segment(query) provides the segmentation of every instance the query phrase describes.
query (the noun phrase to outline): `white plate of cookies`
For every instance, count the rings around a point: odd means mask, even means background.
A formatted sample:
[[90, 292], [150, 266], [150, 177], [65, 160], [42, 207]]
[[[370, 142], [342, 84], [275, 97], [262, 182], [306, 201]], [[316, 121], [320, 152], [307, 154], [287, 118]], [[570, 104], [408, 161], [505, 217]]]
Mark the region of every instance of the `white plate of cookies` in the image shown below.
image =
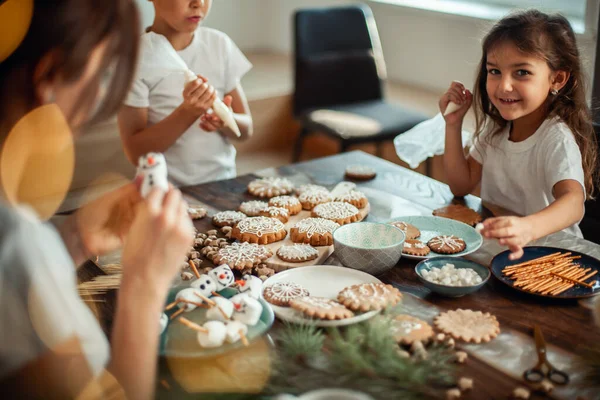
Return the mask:
[[349, 325], [364, 321], [380, 313], [383, 308], [397, 304], [402, 298], [401, 293], [390, 285], [383, 284], [379, 279], [364, 272], [344, 267], [323, 265], [318, 265], [297, 269], [292, 269], [275, 274], [264, 282], [263, 289], [263, 297], [273, 310], [277, 318], [284, 321], [302, 324], [314, 324], [321, 327], [331, 327]]

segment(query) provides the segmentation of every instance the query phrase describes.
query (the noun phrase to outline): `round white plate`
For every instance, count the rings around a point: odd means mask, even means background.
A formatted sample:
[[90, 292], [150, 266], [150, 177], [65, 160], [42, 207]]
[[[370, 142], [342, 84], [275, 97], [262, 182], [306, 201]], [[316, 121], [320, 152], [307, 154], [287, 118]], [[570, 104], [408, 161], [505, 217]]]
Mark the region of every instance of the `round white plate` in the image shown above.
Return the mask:
[[401, 257], [409, 259], [420, 260], [442, 256], [461, 257], [472, 253], [480, 248], [483, 242], [482, 236], [472, 227], [462, 222], [451, 219], [433, 216], [406, 216], [393, 219], [387, 222], [402, 221], [411, 224], [418, 228], [421, 232], [421, 236], [416, 238], [426, 244], [431, 239], [436, 236], [443, 235], [454, 235], [464, 240], [466, 244], [465, 250], [461, 252], [453, 254], [442, 254], [431, 251], [427, 256], [416, 256], [403, 253]]
[[[308, 290], [311, 296], [336, 299], [339, 292], [348, 286], [365, 283], [381, 283], [381, 281], [373, 276], [361, 271], [339, 266], [315, 265], [317, 266], [303, 267], [288, 270], [275, 274], [264, 282], [263, 289], [275, 283], [291, 281], [296, 283]], [[327, 320], [311, 319], [305, 316], [300, 312], [290, 307], [283, 307], [274, 305], [267, 302], [273, 310], [277, 318], [286, 321], [296, 323], [313, 323], [317, 326], [324, 327], [344, 326], [364, 321], [378, 314], [380, 310], [363, 313], [356, 313], [355, 317], [339, 320]]]

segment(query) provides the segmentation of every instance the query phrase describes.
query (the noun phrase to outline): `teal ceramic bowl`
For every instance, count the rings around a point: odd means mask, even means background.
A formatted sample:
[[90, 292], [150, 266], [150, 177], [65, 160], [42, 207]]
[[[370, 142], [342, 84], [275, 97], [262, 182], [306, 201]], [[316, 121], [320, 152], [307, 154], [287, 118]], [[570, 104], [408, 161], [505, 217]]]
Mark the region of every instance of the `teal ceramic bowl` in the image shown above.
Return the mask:
[[[461, 258], [449, 257], [434, 257], [420, 262], [415, 266], [415, 271], [421, 282], [431, 291], [447, 297], [460, 297], [475, 292], [485, 285], [490, 278], [491, 274], [488, 268], [478, 263]], [[447, 264], [453, 264], [456, 269], [467, 268], [473, 269], [481, 278], [482, 282], [476, 285], [468, 286], [451, 286], [434, 283], [424, 278], [422, 274], [422, 270], [429, 270], [434, 267], [441, 268]]]
[[381, 274], [394, 267], [401, 257], [405, 236], [401, 230], [391, 225], [372, 222], [358, 222], [341, 226], [333, 231], [334, 247], [335, 253], [344, 266], [366, 272], [373, 275]]

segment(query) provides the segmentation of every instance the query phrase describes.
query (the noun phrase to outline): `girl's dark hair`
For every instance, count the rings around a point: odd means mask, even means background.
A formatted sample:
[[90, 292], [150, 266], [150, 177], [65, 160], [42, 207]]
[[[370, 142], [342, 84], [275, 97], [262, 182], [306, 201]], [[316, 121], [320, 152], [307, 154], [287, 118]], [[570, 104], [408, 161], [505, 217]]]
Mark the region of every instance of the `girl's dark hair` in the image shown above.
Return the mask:
[[478, 71], [474, 93], [476, 125], [476, 137], [489, 127], [496, 128], [491, 135], [499, 133], [507, 124], [490, 100], [486, 91], [487, 71], [487, 55], [494, 47], [507, 42], [512, 43], [521, 51], [544, 59], [552, 71], [562, 70], [571, 73], [568, 81], [556, 96], [549, 96], [547, 102], [548, 116], [557, 115], [571, 130], [580, 149], [585, 177], [585, 186], [588, 197], [592, 197], [595, 188], [596, 178], [597, 142], [593, 127], [591, 113], [586, 101], [583, 73], [574, 31], [565, 17], [557, 14], [549, 15], [536, 10], [529, 10], [509, 15], [496, 23], [485, 37], [482, 44], [482, 56]]
[[117, 112], [129, 89], [135, 69], [140, 34], [138, 10], [132, 0], [35, 0], [32, 19], [28, 32], [20, 45], [13, 54], [0, 63], [0, 142], [4, 140], [7, 131], [25, 114], [38, 106], [34, 76], [36, 68], [44, 57], [53, 52], [54, 62], [41, 79], [50, 79], [59, 76], [67, 82], [74, 82], [82, 76], [92, 51], [106, 40], [108, 45], [100, 67], [77, 103], [81, 110], [91, 110], [97, 97], [101, 81], [110, 69], [114, 72], [106, 86], [106, 95], [89, 122], [100, 121]]

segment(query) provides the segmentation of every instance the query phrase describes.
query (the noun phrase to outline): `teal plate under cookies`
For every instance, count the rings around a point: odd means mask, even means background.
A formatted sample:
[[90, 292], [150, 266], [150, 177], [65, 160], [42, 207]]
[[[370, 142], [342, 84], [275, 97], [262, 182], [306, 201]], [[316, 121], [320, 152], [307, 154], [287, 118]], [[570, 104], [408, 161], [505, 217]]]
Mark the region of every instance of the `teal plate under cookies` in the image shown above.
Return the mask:
[[459, 257], [467, 255], [474, 252], [480, 248], [483, 242], [483, 238], [473, 227], [458, 221], [446, 218], [431, 216], [407, 216], [391, 219], [389, 222], [403, 221], [413, 225], [419, 229], [422, 235], [416, 238], [426, 244], [431, 239], [436, 236], [445, 235], [454, 235], [464, 240], [466, 244], [466, 248], [461, 252], [449, 255], [445, 254], [436, 253], [432, 251], [426, 256], [415, 256], [402, 253], [403, 258], [419, 260], [442, 256]]
[[[170, 321], [160, 338], [159, 354], [162, 356], [175, 357], [191, 357], [195, 358], [206, 357], [211, 357], [244, 347], [241, 341], [229, 344], [225, 344], [216, 348], [204, 348], [199, 345], [197, 338], [197, 332], [178, 322], [176, 321], [179, 317]], [[248, 326], [247, 340], [251, 342], [263, 336], [271, 327], [274, 321], [274, 314], [271, 308], [265, 300], [261, 298], [259, 300], [263, 308], [259, 321], [255, 326]], [[190, 312], [186, 312], [180, 315], [191, 321], [201, 325], [207, 322], [206, 313], [207, 309], [197, 308]], [[176, 294], [181, 290], [190, 286], [180, 286], [172, 288], [169, 294], [167, 304], [175, 300]], [[224, 297], [229, 298], [240, 292], [231, 288], [227, 288], [219, 292]], [[167, 312], [168, 316], [172, 315], [179, 308], [175, 308]]]

